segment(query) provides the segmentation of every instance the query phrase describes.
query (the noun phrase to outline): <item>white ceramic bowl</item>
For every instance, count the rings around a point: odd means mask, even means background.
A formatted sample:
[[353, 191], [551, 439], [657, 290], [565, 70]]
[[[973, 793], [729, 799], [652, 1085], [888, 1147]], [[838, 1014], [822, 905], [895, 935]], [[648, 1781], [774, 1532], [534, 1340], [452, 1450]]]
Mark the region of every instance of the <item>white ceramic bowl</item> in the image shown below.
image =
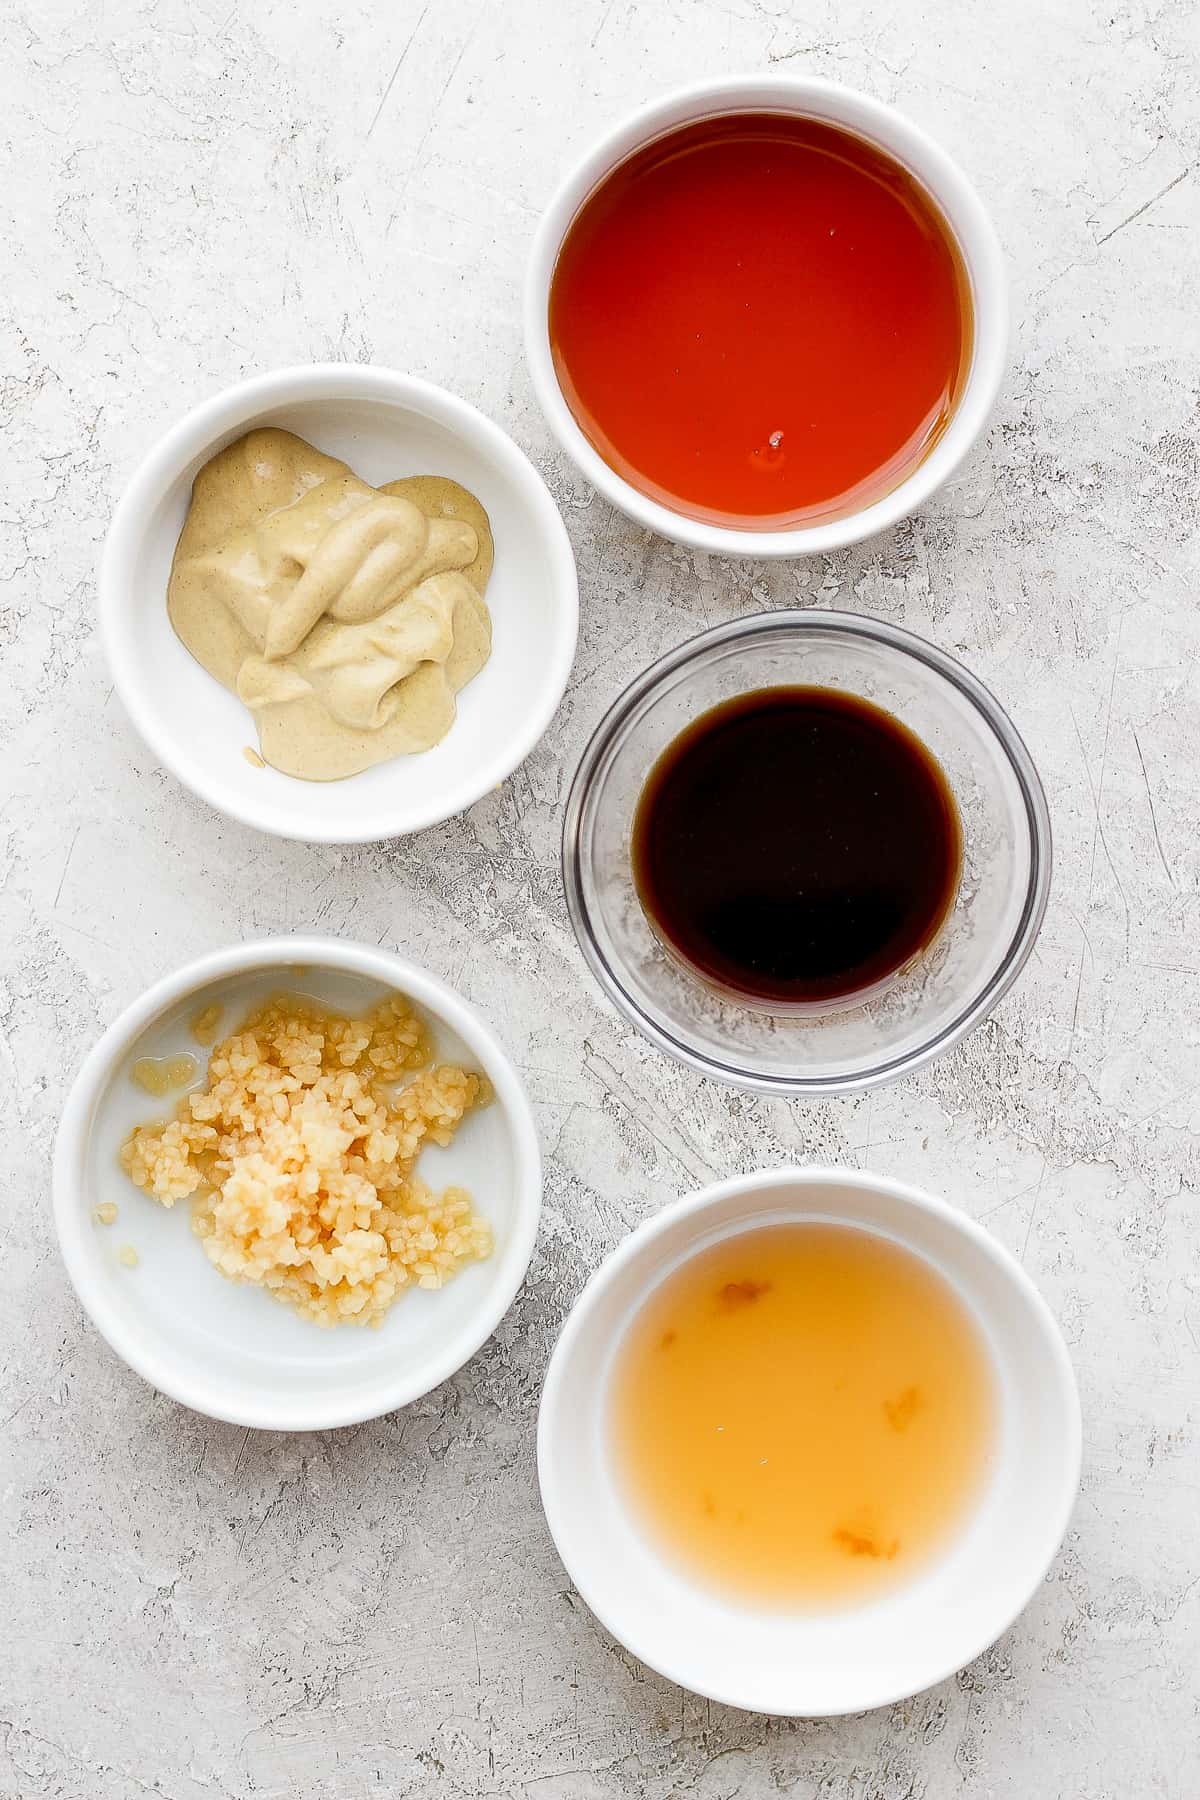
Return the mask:
[[[368, 841], [411, 833], [461, 812], [504, 780], [536, 745], [560, 702], [574, 657], [578, 610], [575, 562], [562, 520], [540, 476], [506, 434], [470, 405], [428, 382], [383, 368], [316, 364], [264, 374], [230, 388], [192, 411], [154, 446], [135, 473], [117, 506], [105, 545], [99, 581], [100, 626], [113, 680], [136, 728], [159, 760], [200, 797], [235, 820], [278, 836], [316, 842]], [[492, 655], [481, 673], [459, 693], [457, 719], [443, 741], [424, 754], [396, 758], [353, 777], [330, 783], [307, 782], [249, 763], [243, 751], [258, 741], [250, 711], [194, 661], [170, 625], [166, 607], [167, 578], [197, 471], [221, 448], [260, 425], [283, 427], [344, 461], [373, 485], [423, 471], [449, 476], [470, 488], [488, 511], [495, 538], [495, 566], [486, 596], [494, 631]]]
[[[826, 1716], [886, 1705], [941, 1681], [979, 1654], [1011, 1624], [1041, 1583], [1066, 1529], [1079, 1480], [1081, 1435], [1078, 1395], [1064, 1341], [1045, 1304], [1019, 1264], [978, 1226], [947, 1204], [890, 1179], [837, 1169], [793, 1169], [734, 1178], [679, 1201], [629, 1235], [591, 1277], [571, 1312], [552, 1356], [542, 1396], [538, 1437], [539, 1477], [548, 1524], [571, 1580], [603, 1625], [644, 1662], [683, 1686], [726, 1704], [783, 1716]], [[853, 1610], [788, 1614], [744, 1609], [691, 1583], [658, 1555], [625, 1500], [610, 1455], [607, 1409], [614, 1356], [631, 1319], [654, 1287], [698, 1249], [751, 1226], [797, 1219], [833, 1220], [885, 1235], [926, 1259], [953, 1284], [984, 1334], [994, 1361], [1000, 1397], [997, 1437], [984, 1490], [968, 1522], [938, 1560], [904, 1588]]]
[[[533, 385], [554, 435], [590, 484], [634, 520], [682, 544], [721, 555], [784, 558], [831, 552], [884, 530], [923, 505], [957, 468], [984, 426], [998, 393], [1007, 357], [1008, 307], [1003, 261], [994, 230], [974, 188], [946, 153], [926, 134], [885, 103], [831, 81], [787, 75], [756, 75], [704, 81], [675, 91], [628, 116], [591, 149], [565, 178], [542, 215], [533, 243], [525, 287], [525, 340]], [[613, 168], [646, 143], [690, 121], [744, 111], [795, 113], [836, 124], [873, 143], [899, 161], [931, 193], [955, 234], [969, 279], [974, 314], [974, 347], [968, 377], [953, 416], [931, 453], [902, 483], [867, 507], [828, 522], [782, 530], [744, 530], [702, 522], [656, 502], [628, 483], [594, 449], [575, 420], [556, 378], [548, 331], [548, 293], [560, 246], [580, 206]]]
[[[447, 1379], [479, 1349], [508, 1310], [531, 1260], [540, 1212], [541, 1165], [533, 1117], [514, 1067], [487, 1024], [445, 984], [391, 952], [320, 937], [294, 937], [242, 945], [211, 954], [158, 982], [121, 1014], [85, 1059], [63, 1111], [54, 1157], [53, 1208], [63, 1257], [80, 1301], [112, 1348], [147, 1381], [186, 1406], [238, 1424], [277, 1430], [314, 1430], [350, 1424], [402, 1407]], [[449, 1147], [424, 1149], [417, 1169], [435, 1187], [464, 1184], [494, 1228], [495, 1246], [490, 1258], [463, 1268], [441, 1291], [413, 1291], [399, 1298], [380, 1327], [320, 1328], [254, 1287], [233, 1283], [215, 1270], [192, 1234], [185, 1202], [168, 1211], [135, 1188], [118, 1165], [118, 1147], [134, 1125], [167, 1112], [171, 1103], [152, 1099], [129, 1078], [134, 1059], [189, 1050], [204, 1062], [187, 1029], [196, 1012], [214, 1001], [225, 1005], [224, 1026], [231, 1029], [250, 1006], [281, 988], [305, 993], [336, 1007], [359, 1012], [394, 990], [412, 999], [433, 1028], [437, 1055], [483, 1071], [495, 1086], [495, 1102], [467, 1118]], [[100, 1201], [116, 1201], [120, 1216], [110, 1227], [93, 1223], [92, 1210]], [[117, 1253], [126, 1244], [138, 1252], [138, 1267], [123, 1267]]]

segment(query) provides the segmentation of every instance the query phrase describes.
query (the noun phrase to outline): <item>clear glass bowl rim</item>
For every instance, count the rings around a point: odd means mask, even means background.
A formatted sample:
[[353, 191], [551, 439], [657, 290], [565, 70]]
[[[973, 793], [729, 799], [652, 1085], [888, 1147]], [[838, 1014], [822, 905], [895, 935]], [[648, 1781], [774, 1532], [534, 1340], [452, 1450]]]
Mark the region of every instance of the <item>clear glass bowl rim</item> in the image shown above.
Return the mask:
[[[616, 1009], [661, 1051], [701, 1074], [744, 1090], [776, 1095], [825, 1096], [863, 1092], [921, 1068], [962, 1040], [990, 1013], [1019, 976], [1036, 942], [1049, 898], [1053, 859], [1051, 823], [1042, 783], [1022, 737], [990, 690], [957, 659], [906, 629], [853, 612], [807, 609], [764, 612], [711, 627], [659, 658], [631, 682], [608, 708], [586, 745], [571, 783], [564, 815], [562, 842], [563, 883], [568, 914], [585, 961]], [[697, 1052], [645, 1013], [625, 987], [593, 933], [581, 875], [580, 834], [585, 806], [600, 768], [631, 714], [666, 680], [720, 646], [766, 637], [803, 635], [815, 630], [883, 645], [920, 662], [959, 691], [1000, 744], [1015, 777], [1024, 803], [1030, 843], [1029, 881], [1018, 923], [1001, 961], [982, 991], [933, 1037], [906, 1054], [851, 1073], [827, 1072], [804, 1076], [762, 1073]]]

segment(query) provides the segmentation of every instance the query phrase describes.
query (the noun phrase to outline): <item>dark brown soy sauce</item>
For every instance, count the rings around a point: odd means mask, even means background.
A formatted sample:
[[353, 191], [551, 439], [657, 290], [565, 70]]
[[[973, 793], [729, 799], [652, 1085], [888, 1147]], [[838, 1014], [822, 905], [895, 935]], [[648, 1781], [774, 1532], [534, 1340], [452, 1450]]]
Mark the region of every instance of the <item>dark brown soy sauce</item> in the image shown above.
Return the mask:
[[940, 765], [919, 739], [893, 716], [856, 695], [815, 686], [782, 686], [747, 693], [706, 711], [669, 744], [649, 773], [636, 810], [632, 840], [633, 877], [648, 920], [665, 945], [705, 977], [753, 1002], [786, 1005], [840, 1002], [875, 987], [932, 943], [954, 902], [961, 868], [961, 830], [957, 807]]

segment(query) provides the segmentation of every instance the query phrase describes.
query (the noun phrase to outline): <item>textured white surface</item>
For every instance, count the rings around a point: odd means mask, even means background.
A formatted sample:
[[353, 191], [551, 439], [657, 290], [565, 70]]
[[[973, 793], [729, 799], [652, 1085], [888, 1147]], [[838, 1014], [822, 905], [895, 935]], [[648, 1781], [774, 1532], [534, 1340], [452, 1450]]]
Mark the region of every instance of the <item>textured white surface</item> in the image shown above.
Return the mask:
[[[1188, 0], [1005, 0], [884, 7], [878, 0], [440, 0], [439, 5], [13, 0], [0, 17], [4, 74], [0, 625], [9, 677], [3, 724], [2, 1052], [6, 1163], [0, 1230], [0, 1795], [98, 1800], [392, 1796], [797, 1800], [1119, 1800], [1199, 1791], [1197, 1433], [1200, 919], [1197, 311], [1200, 24]], [[1063, 1554], [1026, 1617], [977, 1665], [911, 1704], [837, 1724], [783, 1725], [710, 1707], [648, 1675], [603, 1636], [571, 1593], [542, 1526], [531, 1464], [536, 1395], [549, 1340], [589, 1268], [631, 1222], [715, 1173], [812, 1155], [891, 1171], [954, 1197], [1020, 1253], [1064, 1323], [1080, 1373], [1087, 1433], [1083, 1495]], [[56, 1113], [85, 1047], [130, 996], [190, 954], [241, 936], [307, 926], [393, 943], [457, 984], [495, 1021], [526, 1072], [549, 1158], [546, 1224], [529, 1284], [495, 1341], [431, 1400], [366, 1428], [309, 1439], [257, 1438], [180, 1411], [118, 1365], [81, 1318], [51, 1243], [45, 1180]], [[965, 657], [1013, 710], [1044, 774], [1057, 831], [1058, 876], [1042, 942], [1020, 986], [969, 1044], [921, 1078], [856, 1102], [790, 1108], [704, 1087], [628, 1036], [586, 978], [563, 916], [556, 857], [560, 801], [585, 735], [621, 683], [706, 622], [817, 599], [901, 621]], [[680, 79], [737, 68], [802, 67], [893, 98], [962, 158], [990, 204], [1013, 265], [1014, 367], [992, 431], [951, 491], [895, 534], [823, 564], [765, 569], [712, 563], [633, 530], [582, 489], [550, 447], [522, 369], [517, 298], [533, 217], [566, 160], [620, 110]], [[407, 843], [344, 852], [278, 844], [223, 823], [152, 765], [112, 700], [93, 629], [94, 560], [115, 495], [145, 447], [185, 406], [253, 368], [325, 357], [389, 362], [445, 382], [501, 421], [547, 472], [579, 553], [584, 621], [572, 690], [540, 751], [471, 815]]]

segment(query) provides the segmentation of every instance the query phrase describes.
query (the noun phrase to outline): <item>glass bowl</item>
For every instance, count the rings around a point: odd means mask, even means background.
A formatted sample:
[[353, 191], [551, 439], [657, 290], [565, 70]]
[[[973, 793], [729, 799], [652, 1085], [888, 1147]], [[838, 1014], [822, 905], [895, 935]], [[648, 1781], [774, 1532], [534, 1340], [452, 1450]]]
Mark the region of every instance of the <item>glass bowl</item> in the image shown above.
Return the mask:
[[[570, 917], [585, 958], [616, 1007], [660, 1049], [712, 1078], [762, 1093], [824, 1095], [862, 1091], [915, 1070], [956, 1044], [986, 1016], [1017, 977], [1036, 940], [1048, 897], [1052, 859], [1049, 817], [1040, 780], [1025, 745], [992, 694], [956, 660], [905, 630], [859, 616], [814, 610], [759, 615], [710, 629], [663, 658], [628, 687], [603, 719], [584, 752], [566, 807], [563, 846], [564, 885]], [[650, 927], [636, 892], [631, 865], [631, 827], [642, 785], [657, 757], [687, 724], [714, 705], [755, 689], [792, 684], [818, 685], [856, 694], [891, 712], [937, 756], [958, 802], [963, 832], [962, 877], [953, 907], [935, 941], [888, 982], [856, 1003], [767, 1011], [722, 993], [668, 952]]]

